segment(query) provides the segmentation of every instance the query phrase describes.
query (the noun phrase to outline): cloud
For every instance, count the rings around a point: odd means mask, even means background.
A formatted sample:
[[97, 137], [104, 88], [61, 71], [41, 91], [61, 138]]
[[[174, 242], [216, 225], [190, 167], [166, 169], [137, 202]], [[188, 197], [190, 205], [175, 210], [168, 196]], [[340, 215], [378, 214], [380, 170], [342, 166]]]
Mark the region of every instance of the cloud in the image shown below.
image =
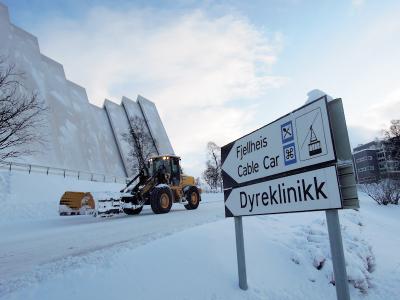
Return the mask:
[[[398, 71], [400, 67], [400, 61], [397, 56], [400, 51], [400, 40], [392, 38], [400, 35], [400, 19], [398, 18], [399, 4], [397, 3], [392, 6], [386, 6], [378, 13], [372, 8], [368, 7], [366, 12], [353, 18], [351, 26], [346, 26], [346, 30], [338, 29], [324, 42], [327, 47], [314, 54], [312, 64], [307, 72], [302, 72], [300, 77], [292, 76], [297, 86], [315, 87], [319, 88], [335, 97], [342, 97], [352, 145], [371, 141], [376, 137], [382, 136], [380, 131], [388, 126], [390, 120], [400, 118], [398, 110], [400, 97]], [[307, 61], [304, 55], [299, 61]], [[371, 18], [365, 18], [366, 14], [371, 14]]]
[[214, 140], [218, 143], [224, 143], [235, 138], [248, 127], [253, 113], [257, 109], [248, 101], [263, 95], [268, 89], [281, 86], [286, 79], [272, 75], [272, 67], [276, 60], [282, 45], [282, 36], [274, 33], [266, 34], [254, 26], [244, 17], [230, 14], [219, 16], [211, 16], [201, 9], [176, 13], [171, 11], [148, 9], [128, 8], [123, 11], [104, 7], [93, 7], [83, 19], [77, 20], [54, 18], [41, 24], [37, 29], [42, 51], [63, 64], [68, 78], [86, 87], [91, 102], [101, 106], [104, 98], [119, 99], [124, 95], [133, 98], [139, 93], [156, 103], [176, 152], [183, 156], [187, 153], [197, 153], [203, 157], [204, 148], [208, 140]]
[[383, 129], [388, 128], [390, 121], [396, 119], [400, 119], [400, 115], [399, 111], [400, 105], [400, 89], [396, 89], [390, 93], [380, 101], [369, 109], [366, 114], [366, 118], [368, 121], [365, 125], [365, 127], [372, 128], [378, 128]]
[[376, 129], [372, 129], [360, 126], [355, 126], [349, 125], [348, 128], [349, 137], [352, 148], [372, 141], [376, 138], [381, 137], [382, 133], [378, 130]]
[[396, 89], [383, 98], [375, 104], [368, 107], [364, 113], [360, 113], [358, 125], [353, 124], [349, 126], [349, 133], [352, 146], [355, 146], [361, 143], [369, 142], [377, 138], [383, 138], [383, 129], [388, 129], [390, 125], [390, 121], [396, 119], [400, 119], [400, 116], [398, 108], [400, 107], [400, 89]]
[[364, 5], [366, 1], [364, 0], [352, 0], [351, 2], [354, 7], [360, 7]]

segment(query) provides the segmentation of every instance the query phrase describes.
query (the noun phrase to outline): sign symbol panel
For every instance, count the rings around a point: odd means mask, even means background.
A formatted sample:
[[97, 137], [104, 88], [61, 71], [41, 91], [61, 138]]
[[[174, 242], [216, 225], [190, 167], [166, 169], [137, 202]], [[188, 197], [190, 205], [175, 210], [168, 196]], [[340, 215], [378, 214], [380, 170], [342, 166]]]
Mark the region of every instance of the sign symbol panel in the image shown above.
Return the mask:
[[296, 155], [296, 148], [294, 143], [290, 143], [292, 144], [288, 144], [283, 147], [285, 165], [289, 165], [297, 162]]
[[294, 138], [293, 133], [293, 129], [292, 122], [290, 121], [281, 125], [281, 131], [282, 143], [286, 143], [293, 140]]
[[296, 118], [295, 122], [296, 126], [296, 132], [297, 140], [299, 147], [298, 153], [300, 161], [304, 161], [315, 157], [327, 155], [326, 140], [323, 123], [322, 113], [319, 107]]

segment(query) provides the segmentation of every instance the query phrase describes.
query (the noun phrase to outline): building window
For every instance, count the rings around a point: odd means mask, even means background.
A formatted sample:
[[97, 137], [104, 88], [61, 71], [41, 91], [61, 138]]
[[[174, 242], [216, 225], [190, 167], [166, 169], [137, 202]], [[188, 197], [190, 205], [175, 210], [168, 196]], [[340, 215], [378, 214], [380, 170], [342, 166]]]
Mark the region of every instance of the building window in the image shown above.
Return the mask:
[[366, 166], [368, 167], [363, 167], [358, 169], [357, 171], [360, 173], [368, 171], [372, 171], [376, 169], [375, 168], [374, 166]]
[[356, 163], [359, 163], [365, 161], [369, 161], [373, 159], [373, 157], [371, 156], [366, 156], [356, 159]]

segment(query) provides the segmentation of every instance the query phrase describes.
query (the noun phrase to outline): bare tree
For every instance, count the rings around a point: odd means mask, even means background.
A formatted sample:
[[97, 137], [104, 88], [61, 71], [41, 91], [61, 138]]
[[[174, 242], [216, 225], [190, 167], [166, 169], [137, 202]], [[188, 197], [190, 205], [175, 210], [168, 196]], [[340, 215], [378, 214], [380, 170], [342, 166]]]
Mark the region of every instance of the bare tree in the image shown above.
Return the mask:
[[204, 180], [209, 186], [212, 191], [217, 191], [218, 187], [218, 173], [215, 167], [212, 166], [208, 160], [206, 164], [206, 169], [203, 171], [202, 176]]
[[384, 143], [385, 150], [388, 160], [392, 161], [399, 169], [400, 157], [400, 120], [391, 120], [391, 124], [388, 129], [383, 130], [384, 135], [384, 139], [383, 143]]
[[128, 142], [131, 146], [128, 156], [129, 156], [129, 160], [132, 164], [135, 173], [139, 171], [139, 170], [143, 169], [145, 163], [151, 156], [156, 154], [157, 141], [152, 138], [145, 122], [142, 118], [136, 116], [129, 119], [131, 127], [128, 134], [122, 134], [123, 139]]
[[7, 63], [6, 58], [0, 56], [0, 160], [19, 157], [24, 155], [28, 155], [34, 152], [33, 148], [34, 144], [43, 144], [46, 140], [40, 133], [39, 128], [45, 125], [42, 115], [46, 110], [45, 106], [39, 98], [37, 93], [27, 91], [23, 84], [24, 74], [17, 71], [14, 64]]
[[398, 205], [400, 200], [400, 181], [391, 179], [384, 179], [377, 182], [368, 183], [360, 185], [360, 189], [374, 200], [380, 205], [384, 205], [393, 204]]
[[203, 172], [202, 176], [205, 182], [209, 185], [211, 189], [216, 190], [220, 188], [221, 192], [223, 190], [222, 186], [221, 163], [221, 149], [218, 145], [211, 141], [207, 145], [207, 157], [206, 168]]

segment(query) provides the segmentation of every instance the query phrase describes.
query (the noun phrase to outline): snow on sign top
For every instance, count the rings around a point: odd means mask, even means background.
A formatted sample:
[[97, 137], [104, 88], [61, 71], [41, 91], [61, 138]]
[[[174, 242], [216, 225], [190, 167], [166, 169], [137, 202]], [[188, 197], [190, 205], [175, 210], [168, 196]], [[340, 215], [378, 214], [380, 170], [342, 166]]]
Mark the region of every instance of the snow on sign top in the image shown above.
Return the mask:
[[224, 188], [228, 188], [251, 181], [272, 176], [296, 170], [320, 164], [337, 161], [332, 140], [326, 98], [324, 97], [308, 104], [255, 131], [229, 144], [222, 147], [222, 165], [224, 184]]

